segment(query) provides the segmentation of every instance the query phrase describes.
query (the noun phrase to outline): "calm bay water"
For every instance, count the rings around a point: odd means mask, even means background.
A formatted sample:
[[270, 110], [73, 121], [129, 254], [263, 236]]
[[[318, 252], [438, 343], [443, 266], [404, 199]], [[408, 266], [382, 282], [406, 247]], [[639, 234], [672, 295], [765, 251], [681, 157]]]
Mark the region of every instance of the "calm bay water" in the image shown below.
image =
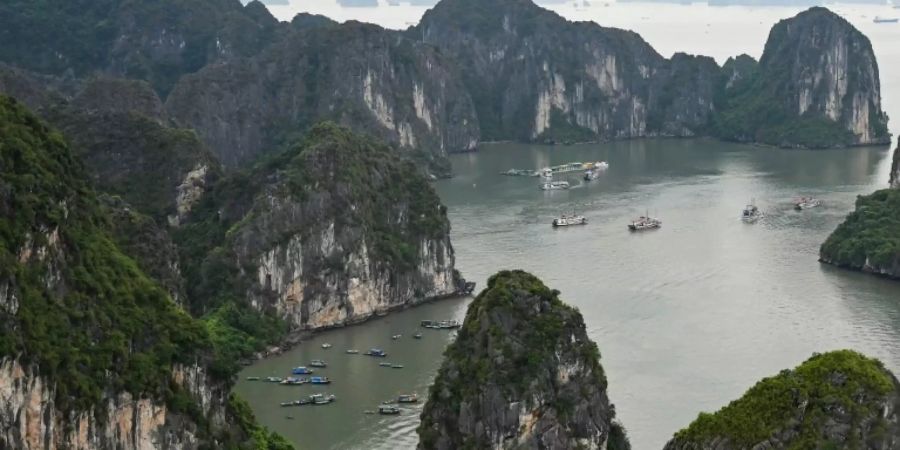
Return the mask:
[[[817, 261], [818, 246], [851, 209], [856, 195], [885, 186], [890, 160], [886, 147], [828, 151], [789, 151], [728, 144], [712, 140], [690, 140], [645, 140], [554, 148], [516, 144], [488, 145], [481, 152], [452, 157], [457, 177], [437, 183], [437, 189], [449, 209], [459, 270], [483, 287], [487, 277], [501, 269], [524, 269], [535, 273], [583, 313], [591, 337], [599, 344], [610, 383], [610, 394], [637, 450], [660, 448], [673, 432], [689, 423], [698, 412], [718, 409], [761, 378], [797, 364], [815, 352], [852, 347], [881, 360], [900, 373], [900, 283], [822, 266]], [[323, 333], [285, 355], [258, 363], [241, 375], [286, 375], [290, 368], [320, 357], [330, 363], [322, 372], [335, 380], [329, 388], [289, 387], [241, 380], [236, 391], [248, 400], [263, 422], [306, 449], [414, 448], [420, 403], [396, 418], [362, 414], [382, 401], [408, 391], [425, 396], [451, 334], [426, 329], [422, 340], [411, 339], [422, 319], [463, 318], [469, 298], [424, 305], [358, 326]], [[573, 173], [571, 191], [542, 192], [534, 178], [500, 176], [499, 172], [512, 167], [532, 168], [572, 161], [609, 160], [610, 170], [596, 182], [584, 183]], [[278, 402], [319, 391], [335, 392], [339, 401], [324, 407], [279, 408]], [[635, 234], [626, 231], [627, 221], [648, 210], [665, 221], [661, 230]], [[343, 353], [348, 347], [363, 350], [382, 345], [403, 369], [381, 368], [378, 359]], [[588, 226], [554, 230], [549, 223], [555, 215], [574, 209], [588, 217]], [[756, 225], [740, 222], [740, 210], [752, 197], [766, 214]], [[791, 200], [801, 194], [822, 198], [823, 207], [798, 213], [792, 210]], [[324, 341], [334, 345], [329, 351], [319, 348]]]
[[[645, 140], [555, 148], [514, 144], [487, 145], [479, 153], [453, 156], [455, 178], [435, 184], [450, 213], [458, 268], [482, 288], [488, 276], [499, 270], [518, 268], [532, 271], [582, 311], [592, 339], [598, 343], [610, 383], [610, 394], [636, 450], [659, 449], [673, 432], [688, 424], [701, 411], [714, 411], [739, 395], [761, 378], [797, 364], [815, 352], [850, 347], [881, 359], [900, 374], [900, 283], [823, 266], [817, 262], [818, 246], [851, 209], [855, 197], [886, 186], [890, 159], [885, 147], [829, 151], [783, 151], [700, 140]], [[463, 319], [469, 298], [429, 304], [353, 327], [325, 332], [282, 356], [262, 361], [242, 372], [236, 391], [248, 401], [262, 422], [305, 449], [414, 449], [421, 403], [408, 407], [396, 418], [362, 414], [400, 393], [417, 392], [423, 400], [451, 334], [426, 329], [422, 340], [411, 339], [422, 319]], [[804, 8], [623, 3], [592, 1], [588, 8], [569, 2], [546, 5], [568, 18], [637, 31], [664, 56], [679, 51], [713, 56], [719, 62], [743, 52], [759, 58], [770, 26]], [[872, 17], [899, 15], [887, 5], [830, 5], [870, 38], [880, 65], [883, 102], [895, 134], [900, 128], [900, 26], [872, 24]], [[402, 1], [395, 7], [382, 0], [376, 8], [346, 8], [336, 0], [294, 0], [268, 7], [282, 21], [302, 11], [324, 14], [336, 19], [373, 21], [389, 28], [404, 28], [418, 20], [427, 8]], [[564, 192], [541, 193], [535, 179], [498, 176], [508, 168], [535, 168], [572, 161], [608, 160], [612, 168], [600, 179]], [[247, 376], [283, 375], [313, 359], [325, 359], [334, 384], [327, 387], [288, 387], [242, 380]], [[323, 407], [280, 408], [277, 403], [315, 392], [334, 392], [339, 401]], [[626, 222], [647, 210], [665, 221], [661, 230], [639, 234], [627, 233]], [[588, 217], [590, 225], [554, 231], [549, 224], [556, 214], [574, 209]], [[361, 350], [381, 345], [403, 369], [381, 368], [375, 358], [343, 353], [349, 347]], [[767, 216], [751, 226], [738, 220], [741, 209], [752, 197]], [[791, 209], [792, 198], [810, 194], [825, 201], [822, 207], [799, 214]], [[323, 342], [334, 344], [330, 350], [320, 349]]]

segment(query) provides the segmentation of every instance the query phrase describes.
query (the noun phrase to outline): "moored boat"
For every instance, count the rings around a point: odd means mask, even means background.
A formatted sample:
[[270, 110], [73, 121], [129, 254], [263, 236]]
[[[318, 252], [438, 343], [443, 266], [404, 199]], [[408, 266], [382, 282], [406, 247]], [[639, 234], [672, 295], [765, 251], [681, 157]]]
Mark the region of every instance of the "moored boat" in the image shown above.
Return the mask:
[[327, 363], [325, 361], [316, 359], [318, 360], [312, 360], [308, 365], [312, 367], [323, 368], [327, 367]]
[[378, 413], [382, 415], [396, 415], [400, 414], [401, 409], [396, 406], [392, 405], [379, 405]]
[[415, 403], [418, 401], [417, 396], [416, 394], [401, 394], [403, 395], [399, 395], [397, 399], [397, 403]]
[[331, 380], [327, 377], [321, 376], [313, 376], [315, 377], [310, 377], [309, 382], [311, 384], [330, 384]]
[[387, 355], [384, 350], [377, 348], [373, 348], [366, 352], [366, 355], [376, 357], [386, 357]]
[[279, 383], [282, 385], [300, 385], [305, 384], [309, 381], [305, 378], [295, 377], [288, 377], [286, 378]]
[[378, 366], [383, 367], [391, 367], [391, 363], [383, 362], [378, 364], [380, 365]]
[[283, 378], [281, 377], [270, 376], [265, 379], [266, 382], [279, 383], [283, 381]]
[[641, 216], [632, 221], [628, 226], [629, 230], [634, 231], [641, 231], [660, 228], [662, 224], [662, 221], [656, 218], [651, 217], [647, 216]]
[[577, 225], [586, 225], [587, 221], [585, 217], [577, 214], [573, 211], [572, 215], [563, 214], [559, 217], [554, 219], [552, 223], [552, 227], [561, 227]]
[[292, 374], [295, 375], [306, 375], [314, 373], [314, 371], [304, 366], [300, 366], [292, 369]]
[[876, 16], [873, 21], [875, 23], [896, 23], [900, 22], [900, 19], [896, 18], [885, 18], [877, 16]]
[[248, 381], [259, 381], [260, 379], [260, 377], [258, 376], [249, 376], [245, 379]]
[[323, 343], [321, 346], [321, 348], [326, 349], [328, 349], [332, 347], [333, 346], [329, 343]]
[[423, 335], [421, 333], [417, 333], [413, 335], [414, 340], [415, 339], [422, 339]]
[[390, 367], [394, 369], [401, 369], [405, 367], [401, 364], [392, 364]]
[[540, 189], [545, 191], [558, 190], [565, 190], [570, 188], [570, 184], [566, 181], [552, 181], [548, 182], [540, 184]]
[[359, 352], [359, 350], [355, 349], [349, 349], [345, 351], [347, 352], [345, 353], [350, 354], [358, 354]]
[[402, 334], [397, 334], [392, 336], [392, 340], [396, 340], [401, 338], [402, 336]]
[[309, 397], [313, 405], [322, 405], [334, 402], [336, 399], [335, 395], [331, 394], [320, 393], [318, 394], [314, 394]]

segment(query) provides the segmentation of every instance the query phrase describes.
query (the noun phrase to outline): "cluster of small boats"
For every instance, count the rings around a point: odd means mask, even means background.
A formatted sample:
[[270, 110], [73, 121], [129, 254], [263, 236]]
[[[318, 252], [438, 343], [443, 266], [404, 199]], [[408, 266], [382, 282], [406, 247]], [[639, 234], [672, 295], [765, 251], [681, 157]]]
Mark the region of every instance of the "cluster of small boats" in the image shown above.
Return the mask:
[[[399, 415], [402, 411], [398, 404], [409, 404], [418, 402], [417, 394], [402, 394], [395, 399], [382, 402], [377, 409], [377, 413], [381, 415]], [[366, 411], [367, 414], [372, 414], [376, 411]]]

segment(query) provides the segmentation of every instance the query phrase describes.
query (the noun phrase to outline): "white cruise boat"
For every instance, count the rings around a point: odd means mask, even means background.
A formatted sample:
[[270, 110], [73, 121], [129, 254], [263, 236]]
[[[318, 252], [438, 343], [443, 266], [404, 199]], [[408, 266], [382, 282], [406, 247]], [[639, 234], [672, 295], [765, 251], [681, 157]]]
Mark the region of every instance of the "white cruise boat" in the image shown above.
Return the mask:
[[573, 212], [573, 215], [564, 214], [559, 217], [554, 219], [552, 223], [552, 227], [561, 227], [579, 225], [586, 225], [587, 221], [584, 216], [578, 215]]
[[662, 224], [662, 221], [656, 218], [651, 217], [647, 216], [641, 216], [638, 218], [633, 220], [628, 226], [629, 230], [634, 231], [641, 231], [660, 228]]
[[821, 206], [822, 203], [821, 200], [810, 197], [802, 197], [794, 202], [794, 209], [799, 211], [816, 207]]
[[564, 190], [570, 188], [570, 184], [566, 181], [552, 181], [548, 182], [540, 184], [540, 189], [545, 191], [552, 190]]

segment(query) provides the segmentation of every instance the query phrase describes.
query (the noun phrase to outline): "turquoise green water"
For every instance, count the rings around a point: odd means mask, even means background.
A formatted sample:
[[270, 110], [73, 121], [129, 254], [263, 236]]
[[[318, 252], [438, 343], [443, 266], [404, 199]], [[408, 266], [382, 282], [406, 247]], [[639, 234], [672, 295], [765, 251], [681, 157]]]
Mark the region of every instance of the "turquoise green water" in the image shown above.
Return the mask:
[[[718, 409], [763, 377], [795, 365], [816, 351], [851, 347], [882, 359], [891, 368], [900, 372], [900, 283], [822, 266], [817, 261], [818, 246], [851, 209], [856, 195], [885, 186], [889, 162], [887, 149], [874, 148], [828, 151], [787, 151], [726, 144], [711, 140], [645, 140], [596, 145], [549, 147], [512, 144], [486, 146], [480, 153], [453, 156], [456, 177], [435, 184], [450, 213], [458, 268], [482, 287], [487, 277], [499, 269], [520, 268], [534, 272], [583, 313], [591, 337], [599, 344], [610, 383], [610, 394], [637, 450], [660, 448], [673, 432], [687, 424], [701, 411]], [[391, 418], [362, 414], [382, 401], [408, 391], [424, 396], [451, 335], [445, 331], [424, 330], [421, 342], [410, 338], [422, 319], [463, 319], [467, 299], [441, 301], [352, 327], [323, 333], [285, 355], [258, 363], [241, 375], [285, 375], [291, 367], [319, 358], [330, 363], [323, 373], [336, 380], [329, 388], [289, 387], [242, 381], [236, 386], [263, 422], [306, 449], [371, 449], [414, 448], [420, 403]], [[611, 167], [598, 181], [583, 185], [574, 174], [570, 191], [541, 192], [535, 179], [499, 176], [506, 168], [535, 168], [572, 161], [609, 160]], [[335, 392], [339, 401], [327, 406], [290, 409], [291, 420], [278, 402], [319, 391]], [[664, 220], [660, 230], [632, 235], [626, 229], [627, 221], [647, 210]], [[348, 348], [366, 349], [382, 345], [404, 369], [380, 368], [378, 359], [342, 353]], [[556, 214], [574, 209], [588, 217], [588, 226], [554, 230], [549, 223]], [[767, 216], [751, 226], [739, 220], [741, 209], [752, 197]], [[792, 210], [792, 198], [808, 194], [823, 199], [823, 207], [799, 213]], [[324, 341], [334, 345], [329, 351], [319, 348]]]

